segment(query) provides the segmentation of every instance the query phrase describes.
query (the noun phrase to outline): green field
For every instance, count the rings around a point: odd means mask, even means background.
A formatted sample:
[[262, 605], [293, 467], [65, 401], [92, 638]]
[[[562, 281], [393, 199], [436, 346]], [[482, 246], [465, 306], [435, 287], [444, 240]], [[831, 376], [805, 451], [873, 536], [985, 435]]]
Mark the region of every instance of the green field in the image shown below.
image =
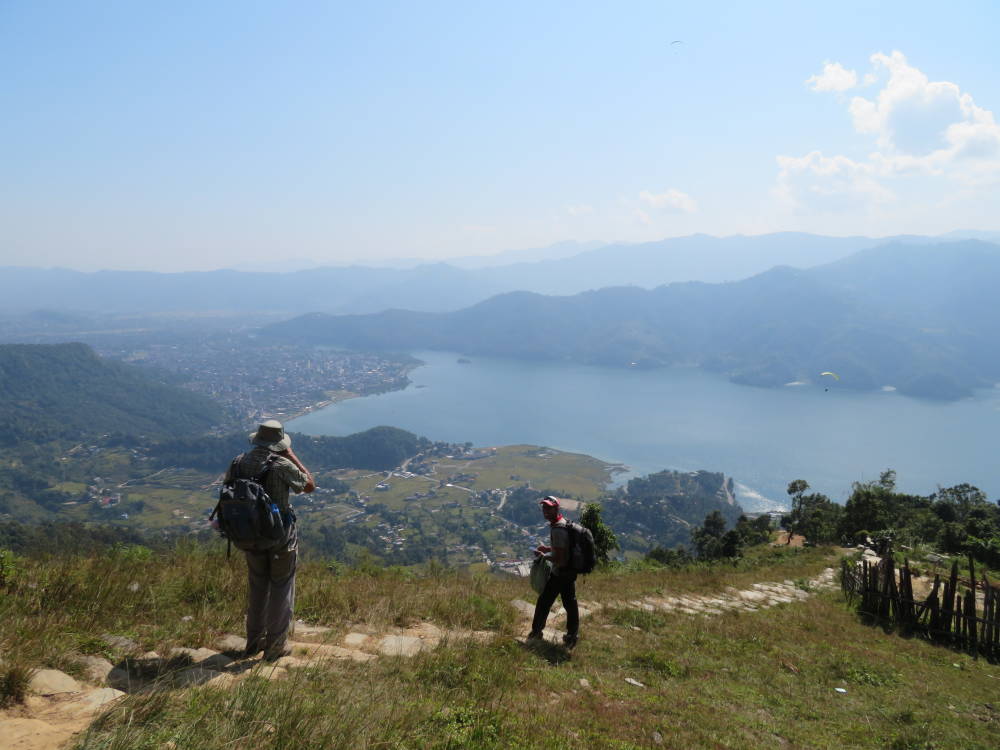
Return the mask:
[[[606, 489], [616, 467], [585, 455], [560, 452], [535, 446], [515, 445], [473, 453], [484, 457], [465, 459], [459, 449], [453, 457], [421, 458], [423, 474], [332, 469], [322, 466], [309, 467], [321, 477], [320, 492], [293, 497], [304, 531], [313, 543], [304, 549], [323, 555], [322, 539], [317, 536], [323, 527], [336, 527], [353, 533], [344, 549], [354, 555], [363, 547], [390, 562], [408, 564], [438, 554], [454, 565], [482, 565], [484, 553], [491, 559], [508, 559], [526, 554], [533, 544], [521, 529], [495, 514], [504, 495], [487, 491], [529, 487], [554, 492], [565, 498], [597, 499]], [[140, 451], [95, 445], [75, 447], [59, 464], [63, 477], [51, 489], [63, 497], [49, 507], [66, 520], [113, 524], [153, 532], [187, 533], [207, 531], [207, 514], [215, 504], [222, 467], [216, 474], [174, 467], [155, 469]], [[344, 481], [351, 492], [335, 495], [323, 491], [322, 477]], [[119, 500], [110, 504], [99, 502], [108, 497]]]
[[481, 490], [528, 483], [534, 488], [549, 489], [563, 496], [587, 500], [595, 500], [604, 492], [613, 475], [616, 466], [583, 454], [568, 453], [535, 446], [513, 445], [498, 448], [494, 456], [470, 461], [443, 462], [440, 469], [470, 472], [478, 475], [471, 487]]

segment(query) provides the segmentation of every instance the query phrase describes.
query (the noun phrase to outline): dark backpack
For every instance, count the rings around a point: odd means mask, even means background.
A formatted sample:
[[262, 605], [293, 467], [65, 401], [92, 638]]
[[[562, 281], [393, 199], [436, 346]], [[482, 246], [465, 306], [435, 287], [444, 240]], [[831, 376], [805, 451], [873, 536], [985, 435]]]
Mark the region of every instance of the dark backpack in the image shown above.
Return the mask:
[[567, 522], [566, 527], [570, 534], [570, 566], [578, 574], [589, 574], [595, 568], [597, 560], [593, 534], [589, 529], [576, 522]]
[[217, 505], [209, 519], [218, 518], [220, 532], [234, 546], [244, 551], [261, 552], [270, 550], [286, 542], [294, 517], [285, 515], [271, 499], [264, 487], [263, 482], [275, 459], [274, 455], [268, 456], [262, 469], [255, 477], [238, 478], [238, 465], [245, 455], [241, 454], [233, 460], [229, 472], [229, 481], [224, 482], [221, 488]]

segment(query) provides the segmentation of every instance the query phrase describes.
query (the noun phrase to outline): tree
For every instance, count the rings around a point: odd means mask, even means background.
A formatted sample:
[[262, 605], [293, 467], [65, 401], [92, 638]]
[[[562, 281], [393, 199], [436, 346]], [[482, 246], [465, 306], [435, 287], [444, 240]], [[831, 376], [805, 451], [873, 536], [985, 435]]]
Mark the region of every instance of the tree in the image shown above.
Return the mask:
[[733, 539], [727, 539], [729, 550], [724, 550], [723, 538], [725, 534], [725, 519], [719, 511], [713, 511], [706, 516], [702, 528], [692, 531], [692, 538], [699, 558], [708, 560], [720, 558], [726, 556], [738, 556], [738, 548], [735, 555], [726, 555], [726, 551], [732, 551]]
[[646, 554], [646, 559], [657, 562], [667, 567], [681, 567], [691, 562], [691, 555], [685, 547], [678, 545], [675, 549], [670, 549], [658, 546], [653, 549]]
[[951, 512], [952, 518], [943, 518], [943, 520], [956, 520], [964, 523], [974, 509], [987, 508], [988, 504], [985, 493], [970, 484], [964, 483], [947, 488], [940, 488], [936, 494], [937, 502], [943, 505], [942, 511], [947, 507]]
[[765, 514], [752, 521], [748, 519], [745, 515], [741, 515], [737, 521], [735, 529], [741, 540], [742, 546], [746, 547], [759, 545], [770, 541], [771, 532], [770, 521], [770, 517]]
[[[851, 536], [855, 530], [866, 529], [875, 532], [889, 528], [893, 523], [892, 507], [896, 504], [893, 490], [881, 481], [875, 482], [855, 482], [852, 486], [852, 492], [845, 505], [841, 524], [843, 532]], [[887, 477], [885, 472], [882, 476]]]
[[[842, 532], [843, 508], [821, 493], [804, 494], [810, 485], [804, 480], [799, 479], [789, 483], [787, 491], [792, 498], [792, 511], [788, 517], [789, 543], [793, 532], [799, 534], [814, 543], [830, 543], [835, 541]], [[881, 475], [879, 481], [864, 486], [875, 488], [880, 492], [891, 492], [895, 482], [895, 472], [888, 470]], [[859, 485], [855, 484], [855, 494]]]
[[801, 503], [804, 492], [810, 487], [805, 480], [798, 479], [790, 482], [787, 488], [787, 493], [792, 499], [792, 513], [788, 516], [786, 544], [790, 544], [794, 533], [797, 531], [797, 520], [799, 520]]
[[595, 552], [599, 564], [607, 564], [612, 550], [620, 549], [615, 533], [604, 522], [601, 517], [602, 509], [600, 503], [587, 503], [580, 516], [580, 524], [590, 530], [594, 538]]

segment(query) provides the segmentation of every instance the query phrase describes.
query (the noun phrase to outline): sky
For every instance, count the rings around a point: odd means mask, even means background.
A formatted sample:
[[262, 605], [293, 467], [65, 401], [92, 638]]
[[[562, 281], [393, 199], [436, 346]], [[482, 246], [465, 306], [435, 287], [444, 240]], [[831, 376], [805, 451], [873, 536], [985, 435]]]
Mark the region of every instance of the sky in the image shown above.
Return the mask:
[[938, 234], [958, 229], [1000, 230], [1000, 46], [1000, 2], [976, 2], [580, 2], [186, 2], [0, 0], [0, 265], [181, 271], [270, 264], [374, 262], [392, 258], [448, 259], [574, 240], [640, 242], [700, 232], [716, 235], [794, 230], [836, 235]]

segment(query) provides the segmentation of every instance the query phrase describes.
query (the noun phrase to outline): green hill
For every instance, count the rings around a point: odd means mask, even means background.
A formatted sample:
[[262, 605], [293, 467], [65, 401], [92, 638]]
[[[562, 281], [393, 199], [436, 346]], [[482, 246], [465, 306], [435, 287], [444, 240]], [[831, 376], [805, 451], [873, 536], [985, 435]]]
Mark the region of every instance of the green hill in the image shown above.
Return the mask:
[[121, 363], [101, 359], [86, 345], [75, 343], [50, 345], [0, 345], [0, 397], [4, 405], [0, 418], [0, 432], [14, 437], [15, 443], [115, 433], [152, 436], [197, 435], [218, 424], [223, 418], [220, 408], [208, 399], [178, 388], [155, 382], [138, 369]]

